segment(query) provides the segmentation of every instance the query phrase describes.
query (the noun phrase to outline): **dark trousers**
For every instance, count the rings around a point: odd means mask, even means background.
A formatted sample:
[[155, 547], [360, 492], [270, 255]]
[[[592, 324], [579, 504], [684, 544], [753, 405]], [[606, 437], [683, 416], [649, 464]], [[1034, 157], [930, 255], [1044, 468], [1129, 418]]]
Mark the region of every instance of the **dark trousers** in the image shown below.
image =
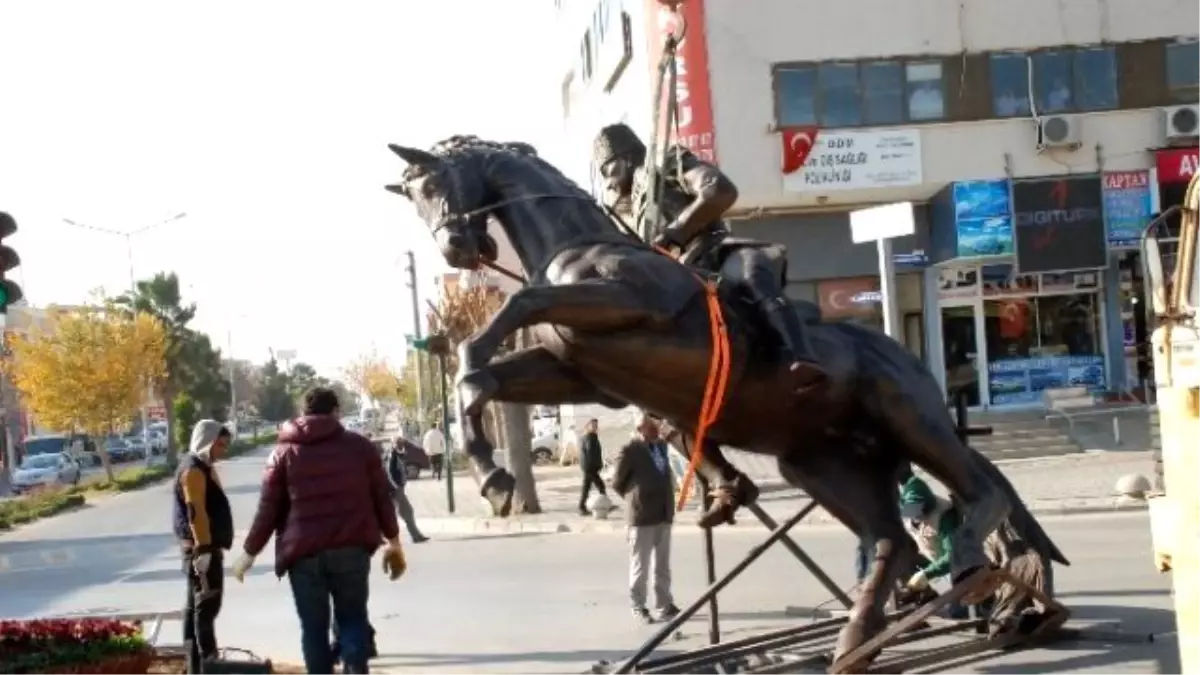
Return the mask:
[[359, 547], [348, 547], [324, 551], [298, 561], [287, 571], [301, 628], [302, 649], [308, 673], [333, 673], [334, 655], [330, 645], [331, 619], [336, 623], [340, 656], [346, 673], [367, 673], [370, 654], [370, 627], [367, 609], [369, 594], [370, 553]]
[[404, 485], [401, 485], [393, 490], [392, 497], [394, 503], [395, 503], [398, 515], [403, 520], [411, 538], [415, 540], [423, 539], [424, 537], [416, 524], [414, 510], [406, 494]]
[[436, 454], [429, 457], [430, 459], [432, 475], [436, 480], [441, 480], [443, 475], [444, 459], [444, 454]]
[[601, 495], [606, 495], [606, 488], [599, 470], [585, 470], [582, 477], [581, 491], [579, 503], [579, 511], [587, 511], [587, 503], [591, 489], [594, 485]]
[[213, 553], [208, 569], [203, 580], [194, 571], [191, 555], [184, 555], [183, 566], [186, 577], [186, 591], [183, 620], [183, 640], [189, 651], [189, 672], [201, 672], [203, 660], [216, 658], [218, 648], [215, 633], [215, 622], [222, 606], [224, 574], [222, 553], [218, 551]]

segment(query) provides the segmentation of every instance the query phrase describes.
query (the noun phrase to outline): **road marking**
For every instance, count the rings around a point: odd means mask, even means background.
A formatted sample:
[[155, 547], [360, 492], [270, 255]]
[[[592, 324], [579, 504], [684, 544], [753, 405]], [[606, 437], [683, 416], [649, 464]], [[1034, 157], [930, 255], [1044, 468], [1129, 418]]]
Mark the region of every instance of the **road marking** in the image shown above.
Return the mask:
[[76, 555], [71, 549], [65, 548], [53, 549], [41, 552], [40, 558], [48, 565], [59, 566], [69, 564], [76, 560]]

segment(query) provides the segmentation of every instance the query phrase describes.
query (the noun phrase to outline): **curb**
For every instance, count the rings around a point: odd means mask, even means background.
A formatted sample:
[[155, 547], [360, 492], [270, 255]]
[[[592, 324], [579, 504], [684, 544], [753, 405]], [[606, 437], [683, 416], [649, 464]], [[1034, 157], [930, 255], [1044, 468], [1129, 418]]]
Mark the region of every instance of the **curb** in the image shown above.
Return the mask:
[[[565, 516], [542, 520], [526, 520], [519, 516], [503, 519], [499, 518], [450, 516], [420, 518], [418, 522], [422, 531], [428, 534], [471, 534], [479, 536], [502, 536], [518, 534], [561, 534], [624, 533], [626, 528], [623, 517], [618, 516], [610, 519], [590, 519], [577, 516]], [[1088, 515], [1146, 511], [1148, 507], [1145, 500], [1092, 505], [1034, 507], [1029, 510], [1036, 517]], [[821, 509], [796, 526], [809, 527], [840, 525], [838, 521]], [[765, 526], [747, 514], [739, 519], [733, 529], [739, 531], [752, 530], [767, 531]], [[680, 518], [674, 523], [680, 527], [700, 531], [690, 519]], [[726, 526], [722, 530], [731, 529]]]

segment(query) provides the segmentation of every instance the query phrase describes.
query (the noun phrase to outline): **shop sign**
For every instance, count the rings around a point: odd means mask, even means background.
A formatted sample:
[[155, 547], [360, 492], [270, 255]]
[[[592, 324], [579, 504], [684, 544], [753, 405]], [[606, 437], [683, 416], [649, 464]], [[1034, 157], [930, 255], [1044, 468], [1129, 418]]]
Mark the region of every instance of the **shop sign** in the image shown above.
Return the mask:
[[1157, 179], [1160, 184], [1188, 183], [1200, 167], [1200, 148], [1194, 147], [1186, 148], [1168, 148], [1155, 151], [1157, 174]]
[[[920, 135], [919, 130], [893, 129], [879, 131], [813, 130], [807, 127], [805, 133], [784, 133], [784, 167], [794, 169], [784, 172], [784, 189], [793, 192], [820, 192], [909, 186], [922, 184], [922, 174]], [[798, 153], [808, 151], [802, 163], [797, 161]]]
[[982, 282], [982, 296], [989, 297], [1037, 294], [1039, 286], [1039, 276], [1035, 274], [1019, 274], [1013, 265], [1007, 264], [983, 266], [980, 271]]
[[1002, 359], [990, 362], [988, 366], [990, 398], [992, 404], [1034, 403], [1040, 401], [1045, 390], [1069, 387], [1085, 387], [1095, 393], [1102, 393], [1106, 387], [1105, 359], [1101, 356], [1066, 356]]
[[1131, 248], [1139, 246], [1142, 233], [1151, 218], [1152, 205], [1149, 170], [1107, 172], [1103, 174], [1103, 206], [1108, 245], [1114, 248]]
[[1012, 198], [1016, 260], [1021, 273], [1047, 272], [1102, 268], [1107, 265], [1108, 252], [1103, 213], [1102, 187], [1098, 176], [1091, 176], [1013, 180]]
[[[684, 40], [679, 44], [676, 54], [677, 73], [678, 129], [678, 140], [703, 160], [715, 164], [717, 160], [715, 153], [715, 131], [712, 111], [704, 2], [684, 2], [678, 6], [686, 29]], [[679, 22], [667, 4], [653, 0], [645, 0], [647, 27], [648, 49], [652, 83], [657, 82], [657, 67], [666, 38], [677, 31]], [[652, 97], [658, 94], [652, 91]]]
[[1009, 184], [1006, 179], [956, 182], [953, 186], [952, 195], [955, 211], [956, 257], [973, 257], [1003, 255], [1011, 255], [1014, 251], [1014, 244], [1010, 204]]
[[963, 268], [944, 268], [939, 270], [939, 286], [938, 293], [940, 299], [971, 298], [979, 296], [979, 267], [965, 267]]
[[1098, 289], [1100, 284], [1100, 275], [1096, 272], [1066, 272], [1064, 273], [1046, 273], [1041, 275], [1041, 289], [1043, 294], [1047, 294], [1092, 292]]
[[858, 277], [853, 278], [822, 281], [817, 284], [818, 303], [822, 316], [826, 318], [843, 318], [861, 316], [875, 311], [872, 305], [878, 302], [871, 300], [879, 291], [879, 277]]

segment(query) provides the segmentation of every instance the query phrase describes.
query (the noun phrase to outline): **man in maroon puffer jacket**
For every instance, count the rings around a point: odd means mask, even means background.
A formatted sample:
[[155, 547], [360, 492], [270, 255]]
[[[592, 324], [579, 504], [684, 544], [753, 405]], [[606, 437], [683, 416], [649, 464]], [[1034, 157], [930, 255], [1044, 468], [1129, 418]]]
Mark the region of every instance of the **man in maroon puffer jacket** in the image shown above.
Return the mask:
[[284, 424], [264, 474], [258, 509], [233, 572], [240, 582], [273, 533], [276, 537], [276, 575], [288, 575], [301, 625], [302, 647], [308, 673], [333, 673], [334, 659], [329, 640], [331, 603], [338, 630], [341, 655], [347, 673], [366, 673], [370, 646], [370, 628], [367, 610], [370, 558], [386, 539], [383, 566], [393, 580], [402, 575], [406, 567], [388, 481], [379, 452], [367, 438], [342, 428], [337, 397], [331, 389], [316, 387], [305, 394], [304, 415]]

